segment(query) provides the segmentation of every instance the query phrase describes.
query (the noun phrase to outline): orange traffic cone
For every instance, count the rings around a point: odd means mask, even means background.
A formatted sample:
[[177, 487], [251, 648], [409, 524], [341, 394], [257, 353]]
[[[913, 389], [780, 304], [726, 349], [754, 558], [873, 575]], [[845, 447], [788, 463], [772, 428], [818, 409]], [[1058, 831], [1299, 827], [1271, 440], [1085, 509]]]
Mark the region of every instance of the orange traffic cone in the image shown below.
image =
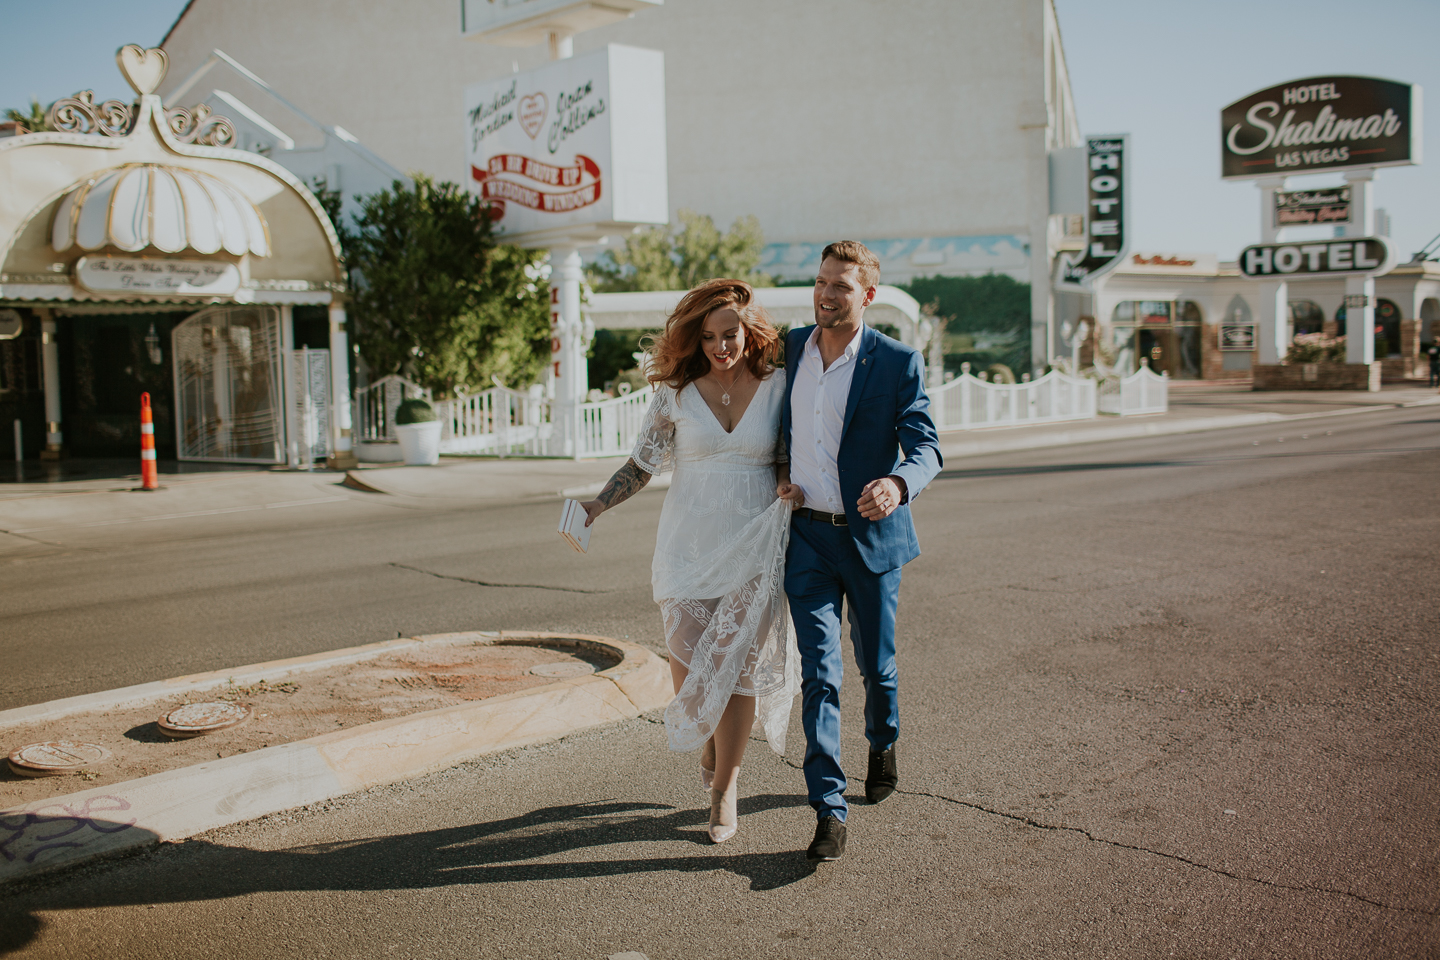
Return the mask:
[[142, 490], [150, 491], [159, 489], [154, 436], [154, 429], [149, 392], [144, 392], [141, 397], [141, 468]]

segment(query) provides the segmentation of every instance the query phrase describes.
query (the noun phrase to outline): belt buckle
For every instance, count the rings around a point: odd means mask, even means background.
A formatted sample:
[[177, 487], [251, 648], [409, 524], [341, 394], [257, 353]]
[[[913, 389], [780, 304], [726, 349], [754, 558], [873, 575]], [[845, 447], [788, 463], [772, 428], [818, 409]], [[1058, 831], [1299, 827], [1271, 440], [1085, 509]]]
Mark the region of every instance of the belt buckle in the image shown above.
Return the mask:
[[842, 513], [838, 514], [829, 514], [829, 523], [833, 526], [837, 527], [842, 526], [848, 526], [848, 520], [845, 514]]

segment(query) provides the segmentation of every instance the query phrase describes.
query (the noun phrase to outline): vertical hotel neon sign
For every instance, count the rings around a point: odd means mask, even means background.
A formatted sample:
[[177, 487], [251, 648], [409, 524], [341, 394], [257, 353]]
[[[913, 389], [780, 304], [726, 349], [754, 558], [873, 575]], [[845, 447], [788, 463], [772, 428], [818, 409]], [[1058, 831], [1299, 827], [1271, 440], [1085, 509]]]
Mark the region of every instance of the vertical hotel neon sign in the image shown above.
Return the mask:
[[1087, 138], [1086, 157], [1087, 188], [1086, 241], [1083, 251], [1062, 254], [1060, 258], [1060, 283], [1082, 287], [1117, 266], [1128, 251], [1128, 212], [1126, 208], [1128, 135]]

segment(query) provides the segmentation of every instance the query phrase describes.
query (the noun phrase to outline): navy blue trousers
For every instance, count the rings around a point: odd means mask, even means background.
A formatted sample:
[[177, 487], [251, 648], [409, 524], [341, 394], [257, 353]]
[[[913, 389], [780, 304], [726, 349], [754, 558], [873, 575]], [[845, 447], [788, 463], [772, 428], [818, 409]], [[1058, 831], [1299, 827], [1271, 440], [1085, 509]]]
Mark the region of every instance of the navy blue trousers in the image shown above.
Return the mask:
[[866, 567], [847, 528], [797, 516], [793, 521], [787, 559], [785, 582], [802, 662], [802, 714], [807, 743], [804, 765], [809, 801], [819, 817], [832, 814], [844, 822], [848, 809], [844, 796], [847, 780], [841, 765], [839, 696], [844, 672], [840, 616], [842, 601], [847, 609], [854, 656], [864, 682], [866, 736], [872, 750], [886, 750], [898, 739], [898, 698], [894, 632], [901, 568], [876, 575]]

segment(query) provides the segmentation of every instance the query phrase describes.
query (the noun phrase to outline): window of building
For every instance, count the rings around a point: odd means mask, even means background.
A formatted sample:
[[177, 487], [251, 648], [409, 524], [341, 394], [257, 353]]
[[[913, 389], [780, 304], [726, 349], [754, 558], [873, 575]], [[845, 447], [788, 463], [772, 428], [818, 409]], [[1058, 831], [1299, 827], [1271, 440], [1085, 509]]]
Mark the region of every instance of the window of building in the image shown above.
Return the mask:
[[[1375, 358], [1380, 359], [1386, 357], [1400, 355], [1400, 323], [1402, 316], [1400, 309], [1394, 302], [1384, 298], [1376, 300], [1375, 313], [1375, 327], [1373, 333], [1375, 340]], [[1345, 336], [1347, 332], [1347, 310], [1342, 306], [1336, 312], [1337, 336]]]
[[1400, 326], [1402, 317], [1399, 307], [1393, 302], [1387, 299], [1377, 299], [1375, 314], [1376, 325], [1375, 334], [1375, 354], [1377, 359], [1392, 356], [1400, 356], [1401, 352]]
[[1191, 301], [1128, 301], [1117, 305], [1112, 315], [1110, 345], [1116, 356], [1116, 367], [1123, 373], [1133, 373], [1142, 358], [1155, 373], [1166, 373], [1174, 379], [1197, 379], [1201, 377], [1201, 332], [1202, 314], [1198, 304]]
[[1289, 308], [1292, 325], [1292, 336], [1309, 334], [1322, 333], [1325, 320], [1324, 312], [1315, 302], [1308, 300], [1295, 300], [1289, 302]]

